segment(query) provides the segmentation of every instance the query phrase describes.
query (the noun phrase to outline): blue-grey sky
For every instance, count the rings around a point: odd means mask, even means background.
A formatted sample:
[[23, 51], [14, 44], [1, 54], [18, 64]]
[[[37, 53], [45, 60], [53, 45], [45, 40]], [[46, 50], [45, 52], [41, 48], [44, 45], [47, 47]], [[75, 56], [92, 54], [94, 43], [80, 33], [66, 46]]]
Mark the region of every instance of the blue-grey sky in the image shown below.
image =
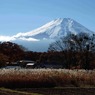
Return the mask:
[[81, 24], [85, 26], [89, 29], [93, 31], [95, 31], [95, 0], [0, 0], [0, 35], [5, 35], [7, 36], [14, 35], [20, 32], [27, 32], [34, 29], [39, 27], [47, 23], [48, 22], [57, 18], [71, 18], [75, 20]]

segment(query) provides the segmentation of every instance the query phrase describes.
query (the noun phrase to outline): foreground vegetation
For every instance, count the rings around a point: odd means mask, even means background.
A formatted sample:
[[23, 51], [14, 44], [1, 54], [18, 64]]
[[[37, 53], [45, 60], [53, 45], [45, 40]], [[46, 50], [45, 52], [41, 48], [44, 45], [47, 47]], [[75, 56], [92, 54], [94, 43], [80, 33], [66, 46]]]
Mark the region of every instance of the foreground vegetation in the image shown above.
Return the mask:
[[18, 69], [20, 70], [16, 69], [17, 70], [11, 69], [1, 69], [0, 72], [0, 87], [15, 88], [42, 88], [59, 87], [95, 87], [95, 71], [93, 70], [85, 71], [87, 70], [74, 70], [58, 69]]
[[39, 93], [43, 95], [95, 95], [95, 88], [82, 88], [78, 87], [80, 88], [76, 87], [78, 88], [74, 87], [65, 87], [61, 88], [32, 88], [28, 89], [30, 88], [26, 89], [28, 88], [23, 89], [25, 88], [21, 89], [16, 89], [19, 91], [20, 90], [21, 91], [25, 91], [31, 93], [32, 92], [33, 93], [34, 92]]
[[72, 87], [74, 88], [70, 87], [66, 87], [64, 88], [27, 88], [13, 89], [0, 88], [0, 95], [95, 95], [95, 88], [78, 88]]
[[0, 95], [42, 95], [44, 94], [31, 93], [23, 91], [19, 91], [15, 90], [11, 89], [13, 90], [9, 89], [3, 88], [0, 88]]

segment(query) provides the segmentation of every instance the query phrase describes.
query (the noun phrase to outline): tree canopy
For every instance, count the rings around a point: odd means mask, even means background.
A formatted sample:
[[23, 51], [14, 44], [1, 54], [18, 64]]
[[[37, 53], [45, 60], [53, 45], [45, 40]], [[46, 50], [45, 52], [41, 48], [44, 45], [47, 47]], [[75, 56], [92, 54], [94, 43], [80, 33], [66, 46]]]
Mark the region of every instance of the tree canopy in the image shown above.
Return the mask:
[[20, 47], [21, 46], [15, 43], [9, 42], [3, 42], [1, 43], [0, 44], [0, 54], [2, 54], [8, 56], [9, 61], [16, 61], [16, 60], [21, 58], [24, 52], [24, 50]]

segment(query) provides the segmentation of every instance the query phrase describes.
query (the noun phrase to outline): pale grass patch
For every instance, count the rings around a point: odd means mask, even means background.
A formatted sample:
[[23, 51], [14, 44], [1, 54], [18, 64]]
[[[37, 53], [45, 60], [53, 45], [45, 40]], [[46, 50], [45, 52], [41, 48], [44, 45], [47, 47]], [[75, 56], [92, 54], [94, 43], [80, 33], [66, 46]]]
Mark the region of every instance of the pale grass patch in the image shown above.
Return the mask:
[[77, 70], [61, 69], [0, 69], [0, 86], [3, 86], [3, 84], [8, 86], [9, 85], [8, 83], [15, 85], [17, 83], [21, 83], [20, 85], [28, 86], [29, 83], [29, 87], [36, 86], [36, 85], [41, 86], [56, 86], [60, 87], [69, 86], [75, 86], [82, 87], [86, 85], [95, 86], [95, 70], [88, 70], [90, 71], [84, 70]]

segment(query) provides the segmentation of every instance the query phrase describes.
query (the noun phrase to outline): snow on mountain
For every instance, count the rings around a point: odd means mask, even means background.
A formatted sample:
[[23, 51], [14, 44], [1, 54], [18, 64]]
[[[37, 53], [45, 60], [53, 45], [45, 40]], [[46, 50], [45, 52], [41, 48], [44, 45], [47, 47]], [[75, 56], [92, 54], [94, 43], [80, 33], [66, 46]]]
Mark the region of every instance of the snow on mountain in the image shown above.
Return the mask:
[[47, 51], [48, 48], [50, 43], [54, 42], [56, 38], [59, 38], [63, 36], [63, 37], [66, 36], [71, 33], [76, 34], [83, 32], [84, 33], [92, 34], [95, 33], [91, 31], [82, 25], [70, 18], [59, 18], [57, 19], [56, 19], [44, 25], [43, 26], [31, 31], [23, 33], [19, 33], [15, 35], [11, 36], [4, 36], [0, 35], [0, 41], [8, 41], [17, 42], [15, 43], [20, 44], [24, 46], [30, 50], [35, 51]]
[[59, 18], [57, 19], [56, 19], [46, 24], [41, 27], [36, 29], [29, 32], [23, 33], [19, 33], [13, 37], [15, 38], [19, 38], [23, 37], [27, 39], [27, 38], [31, 38], [31, 37], [36, 39], [40, 39], [38, 40], [43, 39], [52, 39], [68, 35], [70, 33], [77, 34], [81, 32], [92, 34], [90, 33], [94, 33], [82, 25], [70, 18], [66, 18], [62, 19], [63, 18]]

